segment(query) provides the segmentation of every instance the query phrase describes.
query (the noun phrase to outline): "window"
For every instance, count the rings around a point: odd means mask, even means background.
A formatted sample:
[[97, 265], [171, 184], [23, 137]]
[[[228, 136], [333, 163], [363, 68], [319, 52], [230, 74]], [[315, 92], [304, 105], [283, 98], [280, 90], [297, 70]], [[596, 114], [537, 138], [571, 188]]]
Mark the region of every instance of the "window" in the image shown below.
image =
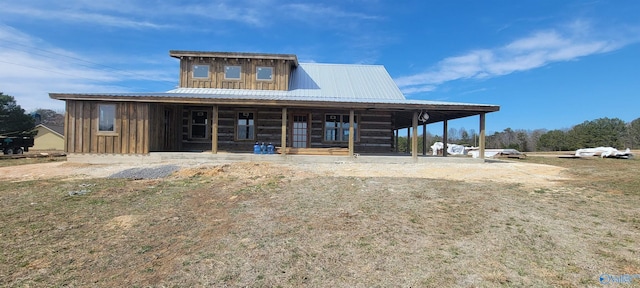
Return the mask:
[[254, 140], [255, 127], [254, 116], [254, 112], [239, 112], [237, 115], [237, 140]]
[[265, 80], [269, 81], [273, 79], [273, 67], [257, 67], [256, 69], [257, 80]]
[[202, 139], [207, 138], [208, 134], [207, 135], [208, 127], [208, 115], [207, 111], [191, 111], [191, 139]]
[[[325, 115], [325, 141], [334, 142], [347, 142], [349, 139], [349, 115]], [[357, 117], [354, 117], [354, 132], [357, 136]]]
[[241, 79], [241, 67], [239, 66], [225, 66], [225, 74], [224, 78], [227, 79], [233, 79], [237, 80]]
[[193, 77], [196, 78], [208, 78], [209, 76], [209, 65], [193, 65]]
[[115, 120], [116, 104], [99, 104], [99, 116], [98, 131], [103, 132], [115, 132]]

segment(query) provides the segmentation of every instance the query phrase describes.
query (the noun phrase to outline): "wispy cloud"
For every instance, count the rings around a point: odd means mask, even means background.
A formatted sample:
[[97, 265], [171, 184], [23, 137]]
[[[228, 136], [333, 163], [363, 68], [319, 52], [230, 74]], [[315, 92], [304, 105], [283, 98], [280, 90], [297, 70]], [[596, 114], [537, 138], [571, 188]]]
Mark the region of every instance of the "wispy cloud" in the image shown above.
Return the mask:
[[[235, 22], [257, 27], [267, 26], [276, 21], [273, 17], [274, 13], [279, 13], [279, 18], [286, 18], [308, 23], [313, 23], [342, 20], [348, 19], [352, 22], [381, 19], [379, 16], [346, 10], [340, 7], [313, 3], [282, 4], [278, 1], [272, 0], [219, 0], [199, 2], [147, 1], [124, 1], [120, 0], [104, 1], [71, 0], [65, 1], [51, 1], [35, 0], [28, 3], [15, 2], [0, 9], [0, 16], [11, 17], [25, 17], [71, 23], [86, 23], [90, 25], [136, 29], [177, 29], [185, 25], [190, 26], [197, 20], [211, 20]], [[170, 18], [174, 21], [165, 21]]]
[[94, 60], [98, 58], [84, 55], [79, 55], [53, 46], [39, 39], [32, 37], [6, 25], [0, 25], [0, 91], [17, 97], [18, 104], [28, 110], [38, 108], [55, 107], [60, 109], [64, 103], [49, 99], [48, 92], [131, 92], [136, 90], [125, 84], [129, 81], [136, 80], [155, 82], [166, 81], [164, 86], [172, 86], [168, 83], [175, 81], [172, 71], [167, 71], [160, 69], [137, 70], [107, 66], [94, 61], [110, 61], [103, 63], [114, 63], [107, 59]]
[[348, 18], [356, 20], [378, 20], [382, 18], [379, 16], [356, 12], [347, 11], [337, 7], [314, 3], [310, 4], [297, 3], [295, 4], [289, 4], [283, 5], [283, 9], [290, 11], [291, 15], [297, 15], [301, 19], [312, 21], [312, 19], [323, 18]]
[[556, 29], [536, 32], [526, 37], [515, 40], [499, 48], [474, 50], [462, 55], [446, 58], [422, 73], [396, 78], [395, 81], [404, 93], [409, 94], [435, 90], [437, 86], [446, 82], [463, 79], [479, 79], [495, 77], [542, 67], [551, 63], [575, 60], [586, 56], [614, 51], [628, 44], [629, 40], [624, 38], [602, 37], [595, 35], [587, 23], [580, 21], [576, 21], [563, 30]]

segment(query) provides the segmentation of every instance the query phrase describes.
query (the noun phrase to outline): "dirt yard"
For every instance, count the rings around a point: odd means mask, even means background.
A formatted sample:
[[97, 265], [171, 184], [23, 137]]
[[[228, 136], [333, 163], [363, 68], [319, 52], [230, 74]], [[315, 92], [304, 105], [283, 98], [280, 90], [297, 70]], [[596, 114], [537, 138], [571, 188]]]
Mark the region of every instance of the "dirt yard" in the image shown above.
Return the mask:
[[[0, 286], [9, 287], [316, 287], [601, 287], [604, 280], [623, 275], [640, 275], [640, 226], [638, 160], [585, 159], [563, 160], [542, 158], [535, 160], [464, 164], [437, 163], [431, 164], [278, 164], [258, 162], [199, 165], [176, 163], [181, 169], [162, 179], [133, 180], [104, 178], [134, 167], [123, 165], [82, 165], [60, 162], [4, 167], [0, 168]], [[631, 287], [640, 281], [632, 279]]]
[[[558, 181], [567, 180], [567, 176], [561, 174], [564, 169], [560, 167], [540, 164], [522, 163], [511, 161], [499, 161], [495, 162], [479, 164], [475, 163], [464, 164], [454, 163], [404, 164], [381, 164], [337, 163], [295, 164], [268, 164], [275, 169], [285, 169], [291, 171], [308, 172], [294, 174], [304, 177], [308, 177], [310, 173], [316, 176], [367, 177], [391, 177], [443, 179], [474, 182], [483, 182], [488, 181], [502, 183], [517, 183], [533, 186], [553, 186]], [[47, 163], [0, 167], [0, 180], [7, 181], [20, 181], [50, 179], [55, 178], [69, 179], [100, 178], [107, 177], [123, 170], [142, 166], [121, 164], [117, 165], [93, 165], [62, 162]], [[160, 164], [146, 164], [142, 167], [155, 167], [170, 164], [176, 164], [186, 169], [196, 167], [204, 169], [216, 166], [203, 164], [196, 166], [186, 163], [174, 162]], [[239, 171], [238, 177], [245, 175], [247, 171]]]

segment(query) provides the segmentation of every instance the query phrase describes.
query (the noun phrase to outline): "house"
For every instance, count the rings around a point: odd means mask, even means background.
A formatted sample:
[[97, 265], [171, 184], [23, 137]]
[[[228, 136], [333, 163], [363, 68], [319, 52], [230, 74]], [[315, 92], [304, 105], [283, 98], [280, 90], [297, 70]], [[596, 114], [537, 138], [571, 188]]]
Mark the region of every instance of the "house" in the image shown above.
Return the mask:
[[[485, 114], [499, 110], [499, 106], [493, 105], [414, 100], [406, 99], [384, 67], [379, 65], [299, 63], [296, 55], [278, 54], [183, 51], [171, 50], [168, 55], [180, 60], [179, 86], [173, 90], [157, 93], [50, 93], [50, 98], [66, 101], [65, 150], [68, 154], [122, 154], [145, 155], [154, 152], [222, 151], [236, 153], [251, 153], [256, 142], [273, 143], [284, 154], [308, 150], [320, 154], [326, 149], [343, 149], [347, 155], [389, 153], [395, 152], [399, 129], [407, 129], [414, 135], [418, 135], [418, 125], [444, 121], [445, 139], [448, 120], [480, 115], [480, 145], [484, 149]], [[413, 157], [417, 157], [417, 137], [412, 137]]]
[[31, 150], [65, 150], [64, 141], [64, 126], [53, 125], [47, 124], [39, 124], [33, 129], [38, 132], [34, 138], [34, 145]]

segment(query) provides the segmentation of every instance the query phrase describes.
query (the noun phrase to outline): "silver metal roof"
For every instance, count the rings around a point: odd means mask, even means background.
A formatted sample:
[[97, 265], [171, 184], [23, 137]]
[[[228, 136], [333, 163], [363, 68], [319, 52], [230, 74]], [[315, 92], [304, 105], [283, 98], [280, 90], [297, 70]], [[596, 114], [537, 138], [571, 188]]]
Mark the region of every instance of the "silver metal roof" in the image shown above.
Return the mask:
[[55, 99], [64, 99], [68, 96], [72, 95], [92, 98], [97, 97], [124, 97], [193, 98], [218, 100], [261, 100], [284, 101], [331, 102], [344, 103], [368, 103], [447, 106], [459, 105], [481, 107], [499, 107], [495, 105], [419, 100], [408, 100], [404, 96], [384, 67], [379, 65], [334, 64], [300, 63], [292, 72], [288, 91], [272, 90], [228, 89], [210, 88], [178, 88], [166, 92], [154, 93], [77, 93], [66, 94], [50, 93], [51, 97]]
[[266, 90], [232, 89], [200, 88], [178, 88], [167, 92], [169, 93], [188, 94], [200, 94], [234, 96], [240, 97], [253, 96], [268, 97], [269, 99], [278, 98], [277, 100], [292, 100], [297, 99], [309, 101], [367, 102], [375, 99], [380, 100], [405, 100], [404, 96], [383, 66], [377, 65], [318, 64], [314, 63], [302, 63], [293, 70], [288, 91]]

